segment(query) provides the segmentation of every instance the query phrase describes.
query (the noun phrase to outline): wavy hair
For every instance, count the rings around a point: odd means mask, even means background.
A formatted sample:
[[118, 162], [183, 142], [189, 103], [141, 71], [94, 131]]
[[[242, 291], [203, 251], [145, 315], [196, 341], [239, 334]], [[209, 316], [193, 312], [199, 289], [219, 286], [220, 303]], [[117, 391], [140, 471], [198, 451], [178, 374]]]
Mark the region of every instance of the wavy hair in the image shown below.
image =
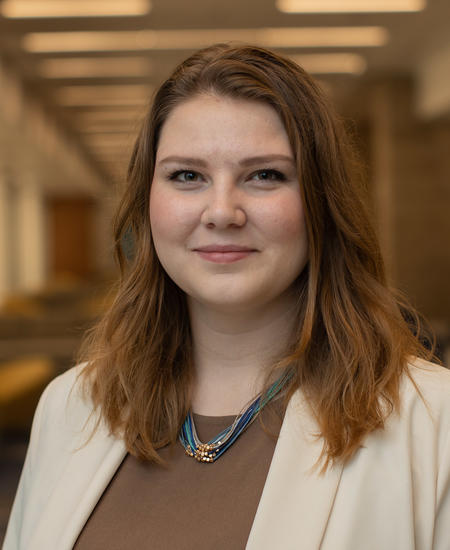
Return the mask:
[[[149, 217], [149, 195], [160, 131], [169, 114], [178, 104], [200, 94], [212, 94], [267, 103], [278, 113], [287, 132], [295, 159], [305, 213], [309, 252], [308, 264], [296, 282], [298, 301], [297, 325], [291, 343], [269, 372], [264, 392], [276, 370], [291, 368], [292, 374], [284, 395], [285, 405], [296, 390], [301, 388], [317, 420], [323, 440], [324, 467], [337, 460], [349, 460], [370, 432], [382, 428], [388, 415], [399, 407], [400, 380], [407, 371], [407, 361], [410, 356], [431, 357], [418, 336], [418, 317], [414, 311], [398, 299], [388, 287], [378, 242], [367, 213], [359, 178], [355, 178], [354, 156], [343, 126], [315, 81], [300, 67], [291, 60], [259, 47], [219, 44], [199, 51], [180, 64], [157, 92], [137, 138], [129, 165], [126, 189], [115, 219], [115, 254], [121, 271], [113, 303], [95, 327], [86, 334], [79, 359], [89, 362], [81, 374], [95, 407], [112, 432], [123, 437], [129, 453], [146, 460], [163, 463], [157, 449], [176, 441], [182, 423], [190, 407], [193, 376], [192, 343], [185, 295], [166, 274], [159, 261], [152, 240]], [[123, 250], [125, 237], [131, 237], [134, 253], [128, 258]]]

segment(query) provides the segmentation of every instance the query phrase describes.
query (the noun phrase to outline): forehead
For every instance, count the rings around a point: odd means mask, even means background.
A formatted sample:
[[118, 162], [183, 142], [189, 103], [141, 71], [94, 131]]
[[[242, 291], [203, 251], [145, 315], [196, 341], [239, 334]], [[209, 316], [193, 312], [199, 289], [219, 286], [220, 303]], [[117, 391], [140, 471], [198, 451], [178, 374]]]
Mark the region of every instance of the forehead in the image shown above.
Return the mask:
[[243, 152], [259, 152], [276, 153], [288, 155], [292, 153], [288, 137], [280, 117], [273, 107], [263, 102], [233, 98], [210, 94], [202, 94], [185, 101], [176, 106], [170, 113], [161, 130], [158, 146], [157, 157], [162, 155], [173, 154], [174, 150], [187, 155], [200, 152], [213, 155], [227, 150], [231, 154], [239, 154]]

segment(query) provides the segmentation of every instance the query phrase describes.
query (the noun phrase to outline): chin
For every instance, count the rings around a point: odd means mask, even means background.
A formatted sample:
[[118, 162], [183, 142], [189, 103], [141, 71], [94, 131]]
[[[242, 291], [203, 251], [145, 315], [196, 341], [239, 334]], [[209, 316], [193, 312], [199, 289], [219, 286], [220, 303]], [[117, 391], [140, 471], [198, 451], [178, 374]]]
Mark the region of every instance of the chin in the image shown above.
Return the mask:
[[221, 290], [212, 295], [207, 296], [203, 295], [190, 296], [190, 299], [201, 304], [206, 307], [217, 312], [243, 314], [248, 313], [253, 310], [261, 309], [269, 305], [271, 302], [276, 301], [276, 298], [271, 298], [267, 292], [261, 294], [237, 292], [228, 292], [225, 290]]

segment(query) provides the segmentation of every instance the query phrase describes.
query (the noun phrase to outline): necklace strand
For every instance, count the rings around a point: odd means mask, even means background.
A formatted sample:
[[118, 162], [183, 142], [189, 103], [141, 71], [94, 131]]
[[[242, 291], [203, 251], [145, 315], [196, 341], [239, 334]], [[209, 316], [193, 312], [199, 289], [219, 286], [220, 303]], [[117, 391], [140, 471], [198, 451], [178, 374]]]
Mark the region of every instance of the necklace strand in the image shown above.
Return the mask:
[[278, 394], [292, 376], [292, 371], [282, 375], [278, 380], [274, 382], [265, 395], [264, 401], [261, 394], [244, 410], [238, 414], [232, 424], [206, 443], [202, 443], [198, 437], [191, 410], [184, 420], [179, 437], [187, 455], [192, 457], [200, 462], [211, 463], [218, 459], [236, 440], [250, 424], [254, 421], [258, 414], [269, 401]]

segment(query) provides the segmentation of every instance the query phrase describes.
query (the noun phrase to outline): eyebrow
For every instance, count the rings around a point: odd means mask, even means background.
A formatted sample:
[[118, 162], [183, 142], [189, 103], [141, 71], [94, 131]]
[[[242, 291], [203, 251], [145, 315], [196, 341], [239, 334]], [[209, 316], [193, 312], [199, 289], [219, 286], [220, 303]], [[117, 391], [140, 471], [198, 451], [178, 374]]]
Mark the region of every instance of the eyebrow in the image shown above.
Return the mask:
[[[294, 160], [293, 157], [279, 154], [270, 154], [268, 155], [256, 156], [243, 159], [238, 164], [245, 167], [247, 166], [251, 166], [255, 164], [262, 164], [275, 161], [285, 161], [293, 164]], [[207, 167], [207, 162], [200, 158], [177, 156], [169, 156], [162, 159], [158, 164], [181, 163], [190, 164], [205, 168]]]
[[238, 163], [242, 166], [247, 166], [257, 164], [263, 164], [268, 162], [279, 161], [285, 161], [293, 164], [294, 162], [293, 157], [285, 155], [277, 154], [270, 154], [266, 155], [251, 157], [242, 160]]

